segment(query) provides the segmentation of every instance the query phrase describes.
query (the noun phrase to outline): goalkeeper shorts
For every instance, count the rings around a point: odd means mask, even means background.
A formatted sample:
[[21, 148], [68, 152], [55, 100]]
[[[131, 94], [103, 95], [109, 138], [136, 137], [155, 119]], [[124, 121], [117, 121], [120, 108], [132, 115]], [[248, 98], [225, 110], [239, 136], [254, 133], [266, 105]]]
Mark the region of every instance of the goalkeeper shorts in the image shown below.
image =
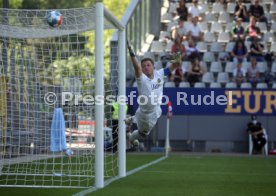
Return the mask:
[[162, 112], [161, 108], [159, 107], [157, 107], [155, 111], [148, 113], [142, 112], [139, 107], [135, 113], [135, 117], [134, 121], [136, 121], [139, 133], [140, 133], [146, 136], [150, 134], [150, 132], [157, 122], [158, 118], [161, 116]]

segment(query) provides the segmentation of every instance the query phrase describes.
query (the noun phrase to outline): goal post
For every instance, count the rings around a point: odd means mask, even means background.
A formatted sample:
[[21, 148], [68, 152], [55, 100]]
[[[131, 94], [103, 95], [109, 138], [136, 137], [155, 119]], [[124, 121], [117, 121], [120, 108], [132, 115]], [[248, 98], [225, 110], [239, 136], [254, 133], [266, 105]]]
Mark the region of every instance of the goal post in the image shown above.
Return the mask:
[[[112, 121], [112, 106], [105, 101], [98, 104], [95, 100], [93, 106], [84, 102], [90, 98], [103, 97], [104, 99], [109, 95], [125, 96], [125, 69], [126, 65], [125, 30], [123, 25], [106, 9], [101, 2], [90, 8], [64, 9], [58, 10], [63, 16], [62, 26], [54, 28], [49, 26], [45, 21], [45, 17], [50, 10], [26, 10], [0, 9], [0, 16], [5, 15], [7, 19], [4, 23], [0, 23], [0, 50], [7, 51], [7, 58], [2, 55], [0, 67], [1, 91], [0, 97], [1, 113], [5, 111], [6, 115], [0, 115], [0, 186], [7, 187], [36, 187], [53, 188], [70, 187], [77, 188], [92, 187], [101, 188], [105, 186], [105, 181], [113, 178], [124, 177], [126, 173], [126, 142], [124, 121], [125, 117], [125, 104], [119, 105], [118, 133], [118, 152], [112, 150], [116, 147], [111, 142], [114, 125]], [[114, 29], [118, 31], [119, 39], [115, 61], [117, 75], [115, 81], [111, 81], [106, 72], [104, 57], [109, 52], [104, 50], [104, 33], [105, 29]], [[53, 141], [57, 141], [58, 148], [51, 148]], [[110, 87], [115, 84], [117, 85], [118, 92]], [[94, 45], [94, 49], [90, 50], [89, 46]], [[53, 126], [54, 120], [57, 125]], [[60, 135], [58, 139], [56, 135]]]
[[[125, 36], [125, 32], [124, 28], [116, 18], [106, 9], [104, 7], [102, 3], [96, 3], [96, 46], [101, 46], [96, 48], [96, 64], [99, 66], [96, 66], [96, 95], [104, 95], [104, 74], [104, 54], [103, 50], [104, 42], [103, 35], [104, 25], [104, 15], [112, 23], [118, 28], [119, 40], [118, 51], [119, 79], [118, 96], [125, 96], [125, 63], [126, 59]], [[103, 128], [101, 125], [105, 123], [103, 118], [104, 114], [104, 109], [103, 104], [95, 107], [96, 115], [96, 122], [99, 122], [95, 129], [99, 131], [96, 134], [96, 145], [101, 147], [96, 149], [96, 187], [100, 188], [104, 187], [104, 170], [103, 166], [104, 160], [103, 151], [104, 153], [103, 144], [104, 139], [103, 132]], [[125, 124], [123, 120], [125, 119], [125, 105], [120, 103], [119, 108], [118, 137], [119, 141], [118, 144], [119, 160], [118, 158], [119, 176], [123, 178], [126, 174], [126, 149]]]
[[[104, 27], [104, 9], [102, 4], [97, 2], [96, 7], [96, 18], [95, 41], [95, 46], [96, 44], [95, 54], [96, 70], [95, 72], [96, 76], [95, 87], [95, 91], [96, 95], [103, 96], [104, 96], [104, 39], [103, 35]], [[103, 131], [104, 117], [104, 107], [101, 103], [101, 105], [97, 105], [96, 104], [95, 109], [96, 133], [95, 138], [96, 144], [96, 153], [95, 172], [96, 180], [95, 184], [97, 188], [101, 188], [104, 187], [104, 135]]]

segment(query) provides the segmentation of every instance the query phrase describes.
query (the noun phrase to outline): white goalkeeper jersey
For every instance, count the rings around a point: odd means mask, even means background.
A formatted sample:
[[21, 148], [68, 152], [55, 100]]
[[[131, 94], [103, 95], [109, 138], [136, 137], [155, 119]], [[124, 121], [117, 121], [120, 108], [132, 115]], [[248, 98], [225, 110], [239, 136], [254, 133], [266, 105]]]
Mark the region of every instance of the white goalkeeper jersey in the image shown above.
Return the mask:
[[164, 76], [168, 75], [169, 71], [166, 67], [165, 69], [155, 70], [154, 71], [154, 75], [153, 79], [148, 78], [145, 74], [141, 73], [143, 74], [138, 78], [136, 78], [137, 82], [137, 85], [139, 96], [140, 101], [139, 102], [138, 101], [140, 110], [145, 113], [150, 113], [155, 111], [160, 110], [161, 101], [162, 101], [163, 92]]

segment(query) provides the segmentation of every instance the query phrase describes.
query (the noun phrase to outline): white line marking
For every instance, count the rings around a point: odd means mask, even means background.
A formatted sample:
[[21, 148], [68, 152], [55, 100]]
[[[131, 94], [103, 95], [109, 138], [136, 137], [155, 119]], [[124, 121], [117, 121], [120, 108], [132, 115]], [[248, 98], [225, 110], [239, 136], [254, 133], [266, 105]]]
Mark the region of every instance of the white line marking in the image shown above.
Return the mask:
[[[129, 171], [126, 173], [126, 177], [135, 173], [141, 170], [157, 163], [162, 161], [168, 157], [165, 156], [163, 157], [162, 157], [158, 159], [146, 164], [134, 169]], [[83, 196], [90, 193], [94, 192], [98, 190], [98, 188], [94, 187], [87, 189], [83, 191], [79, 192], [75, 194], [72, 195], [74, 196]], [[109, 179], [105, 181], [105, 187], [109, 185], [111, 183], [121, 178], [117, 176], [116, 177]]]

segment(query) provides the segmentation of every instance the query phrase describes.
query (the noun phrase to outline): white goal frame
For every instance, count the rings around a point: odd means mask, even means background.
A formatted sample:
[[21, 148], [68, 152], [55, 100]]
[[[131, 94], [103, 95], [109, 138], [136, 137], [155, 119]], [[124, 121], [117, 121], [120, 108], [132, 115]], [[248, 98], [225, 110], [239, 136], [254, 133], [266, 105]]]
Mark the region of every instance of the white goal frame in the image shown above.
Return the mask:
[[[119, 87], [118, 96], [124, 96], [126, 91], [125, 90], [126, 86], [125, 82], [126, 58], [126, 50], [125, 43], [126, 45], [125, 29], [123, 25], [105, 8], [102, 3], [96, 3], [96, 22], [95, 41], [96, 48], [95, 52], [96, 72], [96, 85], [95, 89], [96, 95], [104, 96], [104, 33], [103, 35], [104, 27], [104, 18], [108, 19], [119, 31], [118, 34], [119, 38], [118, 51], [119, 79]], [[96, 130], [97, 130], [95, 138], [96, 146], [95, 175], [95, 188], [104, 188], [104, 143], [103, 145], [104, 137], [104, 132], [103, 128], [104, 122], [104, 105], [100, 105], [96, 105], [95, 110]], [[119, 130], [118, 137], [119, 138], [118, 145], [118, 149], [119, 157], [118, 161], [119, 173], [119, 177], [126, 177], [126, 148], [125, 125], [123, 119], [125, 119], [125, 105], [120, 104], [119, 109], [119, 119], [118, 126]]]

